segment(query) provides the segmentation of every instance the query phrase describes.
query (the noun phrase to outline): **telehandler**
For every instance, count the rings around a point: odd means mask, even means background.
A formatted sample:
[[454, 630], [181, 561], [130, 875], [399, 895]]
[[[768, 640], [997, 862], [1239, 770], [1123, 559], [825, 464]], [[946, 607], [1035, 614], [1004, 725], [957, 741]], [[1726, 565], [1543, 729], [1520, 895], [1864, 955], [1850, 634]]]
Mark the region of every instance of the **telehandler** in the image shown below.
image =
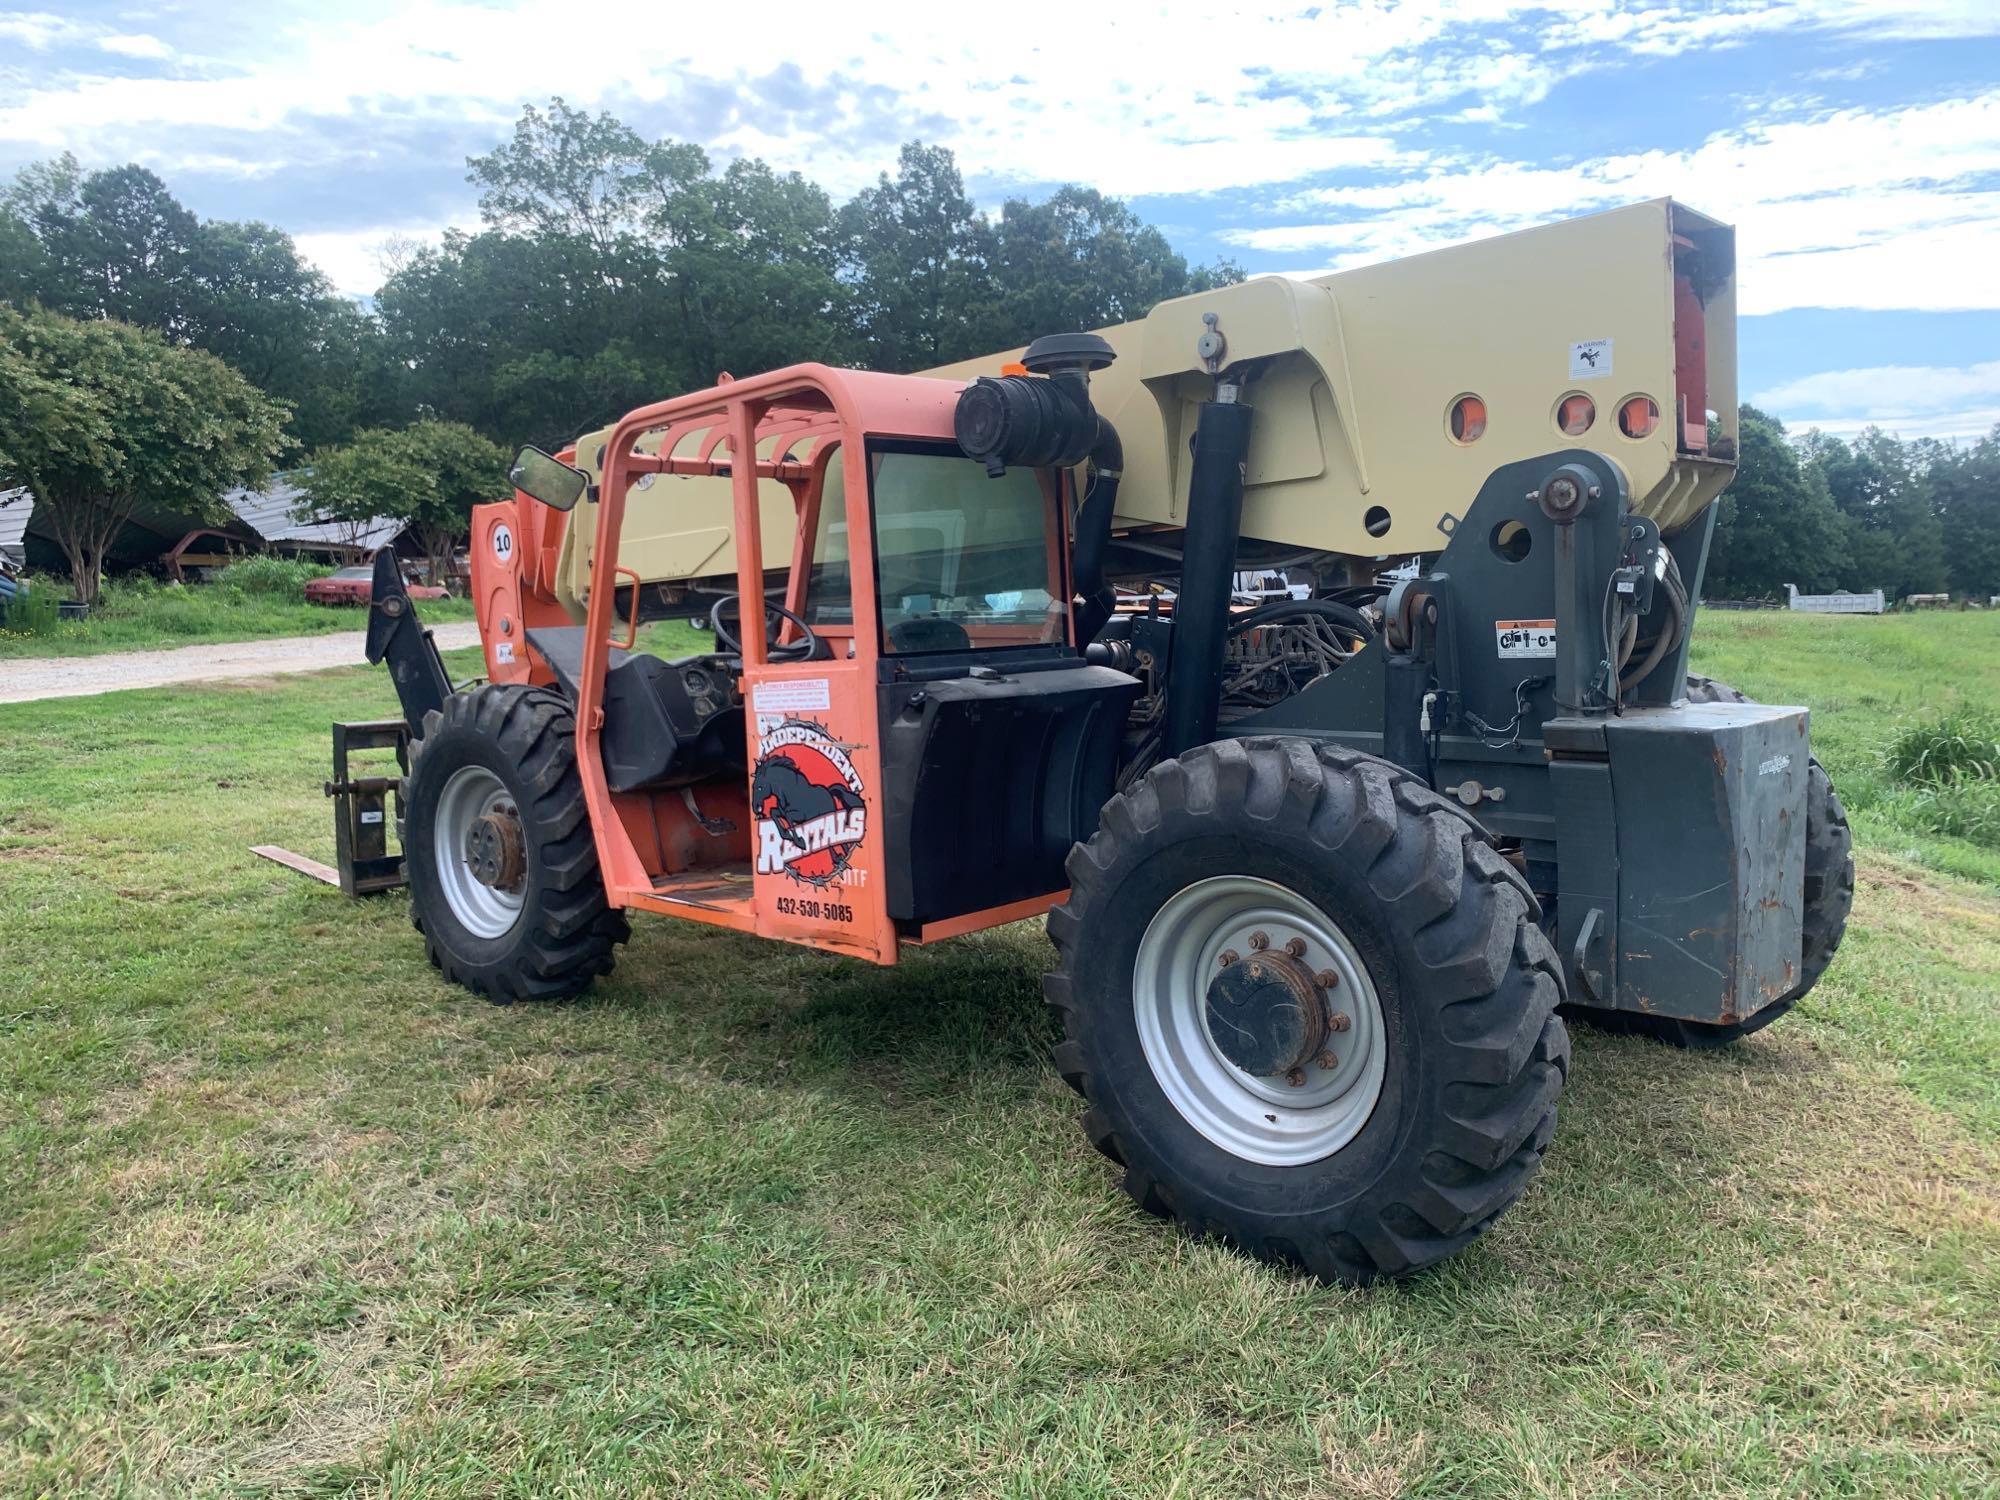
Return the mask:
[[[1063, 1028], [1055, 1062], [1086, 1102], [1085, 1129], [1142, 1207], [1263, 1257], [1353, 1283], [1423, 1267], [1465, 1246], [1518, 1197], [1548, 1148], [1570, 1056], [1565, 1012], [1697, 1047], [1727, 1042], [1778, 1017], [1817, 981], [1842, 936], [1854, 878], [1845, 817], [1810, 749], [1804, 708], [1761, 706], [1686, 673], [1695, 600], [1736, 441], [1733, 231], [1662, 200], [1310, 282], [1268, 278], [1163, 304], [1140, 321], [918, 376], [797, 365], [640, 408], [555, 456], [523, 450], [511, 499], [476, 510], [471, 555], [488, 680], [454, 691], [390, 564], [376, 579], [369, 654], [390, 663], [412, 734], [404, 839], [415, 922], [445, 977], [500, 1002], [574, 995], [610, 969], [633, 912], [655, 913], [893, 965], [904, 948], [1044, 914], [1059, 958], [1045, 990]], [[644, 619], [703, 608], [717, 649], [674, 661], [636, 649]], [[1277, 571], [1308, 596], [1238, 597], [1237, 574]]]

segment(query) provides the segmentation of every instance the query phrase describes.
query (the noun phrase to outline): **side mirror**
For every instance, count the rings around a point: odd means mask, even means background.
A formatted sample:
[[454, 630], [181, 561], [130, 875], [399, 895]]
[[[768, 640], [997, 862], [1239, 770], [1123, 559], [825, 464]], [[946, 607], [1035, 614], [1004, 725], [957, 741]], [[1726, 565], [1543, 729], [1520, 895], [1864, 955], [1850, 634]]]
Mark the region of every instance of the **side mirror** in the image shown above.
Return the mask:
[[566, 512], [574, 507], [590, 484], [587, 474], [531, 446], [520, 449], [510, 474], [510, 480], [516, 489], [557, 510]]

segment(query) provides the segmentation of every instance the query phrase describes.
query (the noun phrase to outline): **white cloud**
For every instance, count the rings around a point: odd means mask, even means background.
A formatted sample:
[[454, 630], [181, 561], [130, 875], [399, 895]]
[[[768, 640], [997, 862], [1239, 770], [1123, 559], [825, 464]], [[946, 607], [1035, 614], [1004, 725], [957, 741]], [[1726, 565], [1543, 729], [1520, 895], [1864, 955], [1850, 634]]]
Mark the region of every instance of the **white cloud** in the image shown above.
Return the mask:
[[43, 51], [58, 43], [69, 41], [81, 33], [83, 28], [67, 18], [44, 12], [0, 12], [0, 40], [15, 42], [32, 50]]
[[[1276, 185], [1341, 168], [1416, 164], [1385, 135], [1414, 112], [1459, 108], [1461, 119], [1498, 122], [1567, 75], [1631, 53], [1660, 54], [1726, 44], [1782, 27], [1904, 35], [1955, 35], [2000, 29], [2000, 8], [1981, 0], [1589, 0], [1556, 7], [1547, 0], [1346, 0], [1279, 15], [1246, 15], [1159, 0], [1117, 7], [1011, 0], [1003, 25], [969, 24], [964, 10], [923, 0], [884, 0], [857, 27], [851, 8], [785, 0], [761, 10], [754, 45], [747, 45], [740, 10], [677, 7], [669, 22], [651, 0], [524, 0], [506, 9], [458, 0], [416, 0], [404, 6], [261, 26], [241, 54], [186, 78], [61, 78], [0, 110], [0, 141], [112, 160], [194, 129], [257, 131], [274, 157], [308, 149], [281, 128], [311, 117], [365, 121], [378, 116], [509, 124], [523, 99], [552, 89], [581, 104], [681, 100], [698, 109], [713, 85], [745, 89], [744, 120], [718, 119], [708, 144], [803, 169], [838, 193], [863, 185], [885, 164], [882, 132], [863, 128], [882, 108], [956, 150], [969, 174], [1009, 183], [1084, 179], [1123, 196]], [[832, 109], [791, 111], [781, 96], [766, 109], [760, 82], [782, 64], [841, 96]], [[620, 67], [523, 71], [522, 59], [595, 56], [570, 44], [577, 38], [643, 38]], [[38, 13], [1, 18], [40, 38], [72, 23]]]
[[477, 227], [432, 223], [406, 224], [389, 223], [350, 231], [306, 233], [293, 236], [301, 255], [327, 275], [336, 290], [350, 297], [371, 297], [387, 279], [391, 271], [421, 248], [435, 246], [449, 227]]
[[1989, 269], [2000, 262], [2000, 191], [1987, 184], [2000, 170], [2000, 91], [1976, 97], [1883, 112], [1851, 110], [1717, 134], [1692, 151], [1609, 156], [1552, 168], [1521, 162], [1455, 161], [1388, 183], [1351, 189], [1317, 189], [1287, 198], [1281, 208], [1324, 216], [1295, 224], [1232, 231], [1225, 237], [1247, 248], [1290, 254], [1323, 249], [1333, 269], [1371, 262], [1626, 202], [1669, 195], [1738, 226], [1740, 310], [1752, 314], [1807, 306], [1947, 310], [2000, 307], [2000, 282]]
[[162, 60], [172, 56], [175, 49], [155, 36], [143, 33], [113, 34], [98, 38], [96, 44], [100, 50], [116, 55], [140, 60]]
[[[911, 134], [952, 147], [986, 199], [1021, 184], [1080, 179], [1120, 196], [1263, 188], [1296, 220], [1237, 231], [1244, 247], [1353, 264], [1669, 192], [1739, 225], [1745, 311], [1795, 306], [1947, 307], [2000, 305], [2000, 195], [1973, 179], [2000, 171], [2000, 94], [1900, 111], [1779, 120], [1718, 134], [1695, 150], [1610, 156], [1564, 165], [1442, 159], [1402, 135], [1434, 120], [1502, 126], [1565, 77], [1620, 60], [1744, 44], [1783, 29], [1887, 40], [2000, 34], [1996, 0], [1551, 0], [1337, 0], [1275, 16], [1227, 13], [1161, 0], [1101, 8], [1057, 0], [1010, 0], [1004, 25], [978, 24], [932, 0], [881, 0], [858, 27], [851, 7], [775, 0], [746, 39], [741, 10], [677, 7], [666, 21], [654, 0], [356, 0], [333, 13], [273, 18], [220, 57], [152, 18], [165, 37], [81, 25], [45, 11], [0, 13], [0, 35], [36, 49], [82, 41], [127, 57], [160, 59], [176, 44], [203, 57], [185, 76], [126, 77], [53, 71], [0, 106], [0, 148], [21, 156], [72, 150], [92, 162], [140, 159], [164, 174], [354, 173], [358, 188], [396, 142], [504, 136], [524, 100], [559, 91], [574, 104], [638, 115], [646, 104], [702, 121], [703, 145], [801, 170], [840, 196], [867, 184]], [[361, 230], [310, 238], [344, 286], [366, 284]], [[1284, 192], [1330, 172], [1368, 177], [1368, 188]], [[620, 68], [585, 63], [615, 52]]]
[[1896, 365], [1826, 371], [1776, 384], [1752, 394], [1751, 403], [1782, 417], [1794, 431], [1815, 426], [1830, 432], [1848, 433], [1874, 423], [1905, 437], [1979, 438], [1989, 433], [2000, 420], [2000, 360], [1961, 366]]

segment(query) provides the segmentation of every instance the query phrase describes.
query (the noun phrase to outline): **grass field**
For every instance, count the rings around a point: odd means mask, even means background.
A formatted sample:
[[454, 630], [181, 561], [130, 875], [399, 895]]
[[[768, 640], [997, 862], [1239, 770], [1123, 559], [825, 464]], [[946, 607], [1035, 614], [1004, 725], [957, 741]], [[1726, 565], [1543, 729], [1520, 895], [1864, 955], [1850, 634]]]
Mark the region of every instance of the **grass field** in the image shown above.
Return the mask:
[[[208, 585], [135, 587], [129, 583], [111, 582], [89, 618], [62, 622], [31, 634], [0, 627], [0, 661], [38, 657], [62, 657], [365, 629], [367, 613], [362, 609], [325, 607], [306, 603], [296, 590], [279, 595]], [[424, 602], [422, 609], [426, 623], [473, 619], [474, 609], [468, 598]], [[38, 586], [67, 596], [65, 585], [43, 579]]]
[[2000, 617], [1819, 618], [1705, 616], [1699, 665], [1761, 697], [1810, 701], [1821, 753], [1858, 806], [1862, 877], [1851, 937], [1823, 985], [1783, 1022], [1725, 1054], [1693, 1056], [1581, 1030], [1555, 1147], [1522, 1204], [1468, 1254], [1409, 1283], [1360, 1292], [1327, 1288], [1185, 1240], [1133, 1210], [1075, 1126], [1076, 1103], [1052, 1072], [1037, 980], [1049, 953], [1036, 923], [922, 950], [893, 972], [665, 922], [642, 922], [615, 975], [582, 1004], [495, 1010], [437, 981], [397, 898], [355, 904], [245, 853], [268, 840], [330, 858], [326, 723], [389, 711], [387, 680], [366, 671], [0, 708], [0, 1493], [1296, 1496], [1665, 1494], [1970, 1495], [2000, 1491], [2000, 894], [1993, 852], [1915, 826], [1875, 761], [1896, 720], [2000, 690]]

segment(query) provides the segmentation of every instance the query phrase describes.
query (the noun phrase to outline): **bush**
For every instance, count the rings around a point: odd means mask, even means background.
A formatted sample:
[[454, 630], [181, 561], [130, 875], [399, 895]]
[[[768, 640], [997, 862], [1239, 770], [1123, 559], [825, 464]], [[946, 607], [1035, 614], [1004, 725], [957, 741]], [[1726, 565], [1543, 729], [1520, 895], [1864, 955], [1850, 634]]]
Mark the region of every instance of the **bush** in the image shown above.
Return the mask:
[[2000, 849], [2000, 781], [1968, 781], [1941, 787], [1927, 787], [1915, 793], [1908, 807], [1908, 820], [1932, 833], [1961, 839], [1984, 847]]
[[1949, 789], [1968, 783], [1994, 783], [2000, 780], [2000, 714], [1961, 706], [1925, 722], [1909, 725], [1899, 731], [1884, 754], [1885, 768], [1894, 780], [1916, 788]]
[[12, 634], [32, 636], [52, 634], [57, 627], [59, 616], [58, 602], [59, 594], [44, 579], [39, 587], [22, 582], [19, 591], [11, 602], [0, 602], [0, 629]]
[[211, 586], [220, 585], [235, 590], [235, 597], [254, 595], [278, 596], [297, 600], [306, 582], [328, 575], [333, 569], [323, 564], [302, 559], [260, 555], [229, 564], [217, 573]]

